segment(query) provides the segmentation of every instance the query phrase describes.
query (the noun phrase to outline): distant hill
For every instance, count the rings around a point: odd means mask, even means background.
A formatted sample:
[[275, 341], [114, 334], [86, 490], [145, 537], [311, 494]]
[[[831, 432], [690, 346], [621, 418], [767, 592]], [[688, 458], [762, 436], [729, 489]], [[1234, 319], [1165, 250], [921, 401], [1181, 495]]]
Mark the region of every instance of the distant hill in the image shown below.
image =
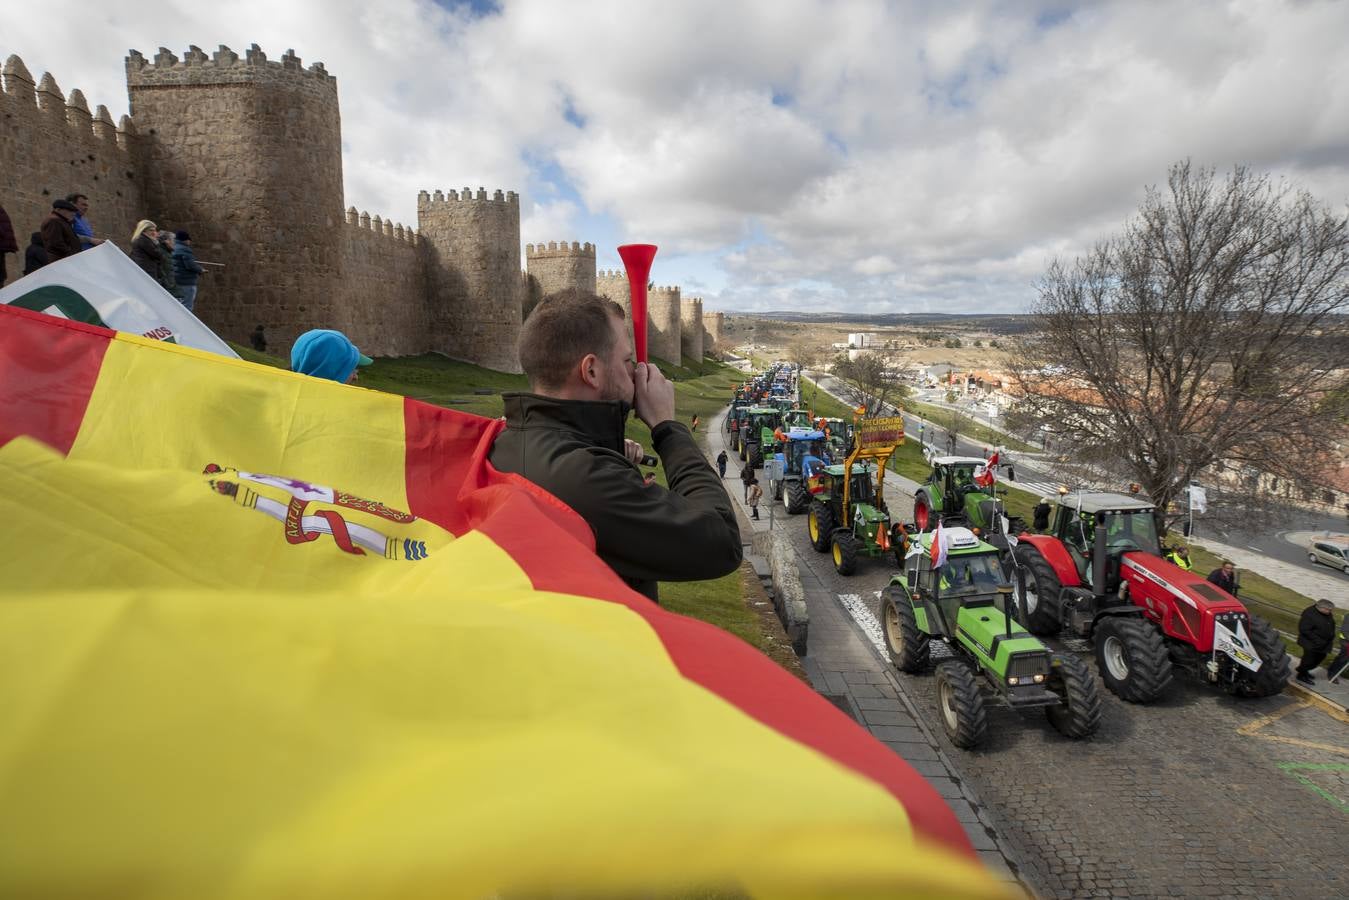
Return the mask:
[[1025, 332], [1033, 327], [1033, 318], [1026, 314], [969, 314], [911, 313], [865, 314], [837, 312], [768, 311], [764, 312], [731, 312], [727, 314], [739, 318], [827, 324], [856, 324], [860, 326], [961, 326], [1008, 334]]

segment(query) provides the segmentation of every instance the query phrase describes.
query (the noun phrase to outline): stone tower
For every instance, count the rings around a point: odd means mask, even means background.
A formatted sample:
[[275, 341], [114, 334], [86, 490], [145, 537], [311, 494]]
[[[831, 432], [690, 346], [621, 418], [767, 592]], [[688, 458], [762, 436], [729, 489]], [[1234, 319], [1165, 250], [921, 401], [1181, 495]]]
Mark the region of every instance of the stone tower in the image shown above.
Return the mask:
[[649, 352], [651, 356], [681, 366], [681, 308], [680, 287], [652, 287], [648, 293], [648, 336]]
[[613, 301], [622, 306], [629, 321], [631, 320], [631, 307], [630, 284], [625, 272], [621, 270], [602, 270], [597, 273], [596, 280], [596, 293]]
[[527, 301], [523, 313], [527, 316], [539, 299], [563, 290], [574, 289], [592, 294], [596, 293], [596, 255], [594, 246], [590, 243], [581, 244], [576, 242], [568, 243], [564, 241], [526, 245], [526, 261], [530, 283], [528, 295], [533, 302]]
[[225, 45], [209, 56], [193, 45], [181, 60], [163, 47], [150, 63], [134, 49], [125, 60], [132, 116], [139, 136], [145, 215], [166, 226], [191, 232], [198, 258], [225, 264], [203, 277], [199, 316], [224, 337], [242, 341], [257, 323], [265, 324], [274, 343], [284, 346], [309, 327], [347, 328], [344, 305], [336, 299], [342, 271], [343, 194], [340, 122], [336, 81], [319, 62], [305, 68], [292, 50], [273, 62], [254, 44], [242, 59]]
[[680, 310], [681, 348], [682, 355], [700, 363], [704, 356], [703, 325], [702, 317], [703, 302], [700, 297], [682, 301]]
[[497, 190], [490, 196], [481, 186], [475, 195], [469, 188], [431, 195], [424, 191], [418, 197], [419, 229], [426, 254], [429, 317], [434, 349], [458, 359], [466, 359], [496, 370], [520, 373], [517, 348], [522, 316], [524, 284], [520, 264], [520, 215], [518, 194]]
[[704, 332], [704, 352], [709, 353], [715, 350], [719, 351], [723, 349], [724, 331], [724, 313], [719, 311], [704, 313], [702, 317]]

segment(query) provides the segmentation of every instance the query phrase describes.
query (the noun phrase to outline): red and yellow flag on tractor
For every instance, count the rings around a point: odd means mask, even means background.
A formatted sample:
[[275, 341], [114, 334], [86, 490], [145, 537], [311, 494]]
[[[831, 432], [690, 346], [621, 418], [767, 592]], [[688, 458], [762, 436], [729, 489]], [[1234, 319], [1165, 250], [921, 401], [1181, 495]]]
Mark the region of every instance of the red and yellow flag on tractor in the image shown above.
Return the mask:
[[36, 314], [0, 308], [0, 724], [0, 896], [438, 897], [562, 891], [577, 895], [730, 891], [762, 896], [1002, 897], [1006, 891], [981, 868], [944, 801], [908, 765], [829, 704], [747, 645], [707, 624], [668, 613], [631, 591], [595, 556], [588, 527], [551, 496], [485, 462], [500, 422]]

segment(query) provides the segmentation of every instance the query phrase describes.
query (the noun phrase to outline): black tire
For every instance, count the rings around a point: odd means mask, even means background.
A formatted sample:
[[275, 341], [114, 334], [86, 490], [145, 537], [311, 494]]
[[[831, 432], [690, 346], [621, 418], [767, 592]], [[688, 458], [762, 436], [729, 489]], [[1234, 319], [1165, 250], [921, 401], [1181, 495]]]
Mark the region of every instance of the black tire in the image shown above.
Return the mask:
[[812, 503], [808, 517], [807, 528], [812, 547], [818, 552], [824, 552], [830, 549], [831, 536], [835, 525], [830, 507], [825, 503]]
[[1170, 656], [1160, 631], [1154, 624], [1140, 617], [1107, 616], [1097, 625], [1094, 640], [1099, 674], [1108, 689], [1126, 702], [1147, 703], [1158, 698], [1171, 684], [1173, 671]]
[[930, 659], [930, 637], [918, 628], [911, 600], [905, 590], [897, 586], [891, 586], [887, 592], [882, 619], [882, 626], [886, 645], [892, 664], [901, 671], [908, 673], [919, 673], [928, 666]]
[[1064, 736], [1076, 740], [1085, 738], [1096, 732], [1100, 723], [1102, 704], [1095, 679], [1084, 662], [1076, 656], [1055, 654], [1053, 658], [1054, 664], [1049, 687], [1063, 699], [1062, 704], [1046, 708], [1047, 719]]
[[773, 500], [778, 501], [782, 500], [783, 496], [783, 481], [776, 481], [772, 482], [773, 490]]
[[786, 488], [786, 511], [790, 514], [798, 514], [805, 511], [809, 506], [811, 496], [803, 483], [799, 481], [789, 482]]
[[1261, 668], [1256, 672], [1242, 669], [1246, 676], [1237, 682], [1236, 695], [1251, 698], [1269, 697], [1281, 693], [1287, 684], [1289, 663], [1286, 648], [1279, 634], [1268, 621], [1254, 614], [1249, 615], [1249, 634], [1252, 645], [1262, 660]]
[[987, 720], [983, 696], [974, 674], [965, 662], [957, 660], [949, 660], [939, 665], [936, 672], [939, 714], [946, 734], [955, 746], [965, 749], [976, 747], [983, 741], [987, 730]]
[[762, 449], [760, 445], [754, 445], [749, 452], [748, 462], [751, 468], [758, 469], [763, 466], [764, 459]]
[[[1034, 635], [1054, 635], [1061, 629], [1062, 625], [1059, 615], [1061, 583], [1053, 569], [1038, 549], [1028, 544], [1019, 544], [1014, 552], [1018, 569], [1018, 578], [1015, 585], [1020, 595], [1024, 596], [1026, 609], [1024, 627]], [[1022, 617], [1018, 609], [1018, 618]]]
[[832, 555], [837, 572], [841, 575], [847, 576], [852, 574], [856, 571], [857, 563], [858, 540], [850, 531], [836, 529], [832, 538]]

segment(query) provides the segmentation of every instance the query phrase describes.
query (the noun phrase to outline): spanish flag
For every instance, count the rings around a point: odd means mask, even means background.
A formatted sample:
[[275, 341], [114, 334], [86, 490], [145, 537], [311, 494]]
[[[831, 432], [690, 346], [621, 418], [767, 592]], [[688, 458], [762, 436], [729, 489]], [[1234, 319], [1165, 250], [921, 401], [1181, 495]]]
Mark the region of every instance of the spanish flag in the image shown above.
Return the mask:
[[586, 524], [554, 498], [485, 462], [499, 422], [26, 311], [0, 309], [0, 793], [0, 896], [190, 898], [583, 896], [994, 897], [1006, 890], [982, 869], [943, 800], [911, 768], [837, 710], [744, 643], [709, 625], [668, 613], [631, 591], [596, 557]]

